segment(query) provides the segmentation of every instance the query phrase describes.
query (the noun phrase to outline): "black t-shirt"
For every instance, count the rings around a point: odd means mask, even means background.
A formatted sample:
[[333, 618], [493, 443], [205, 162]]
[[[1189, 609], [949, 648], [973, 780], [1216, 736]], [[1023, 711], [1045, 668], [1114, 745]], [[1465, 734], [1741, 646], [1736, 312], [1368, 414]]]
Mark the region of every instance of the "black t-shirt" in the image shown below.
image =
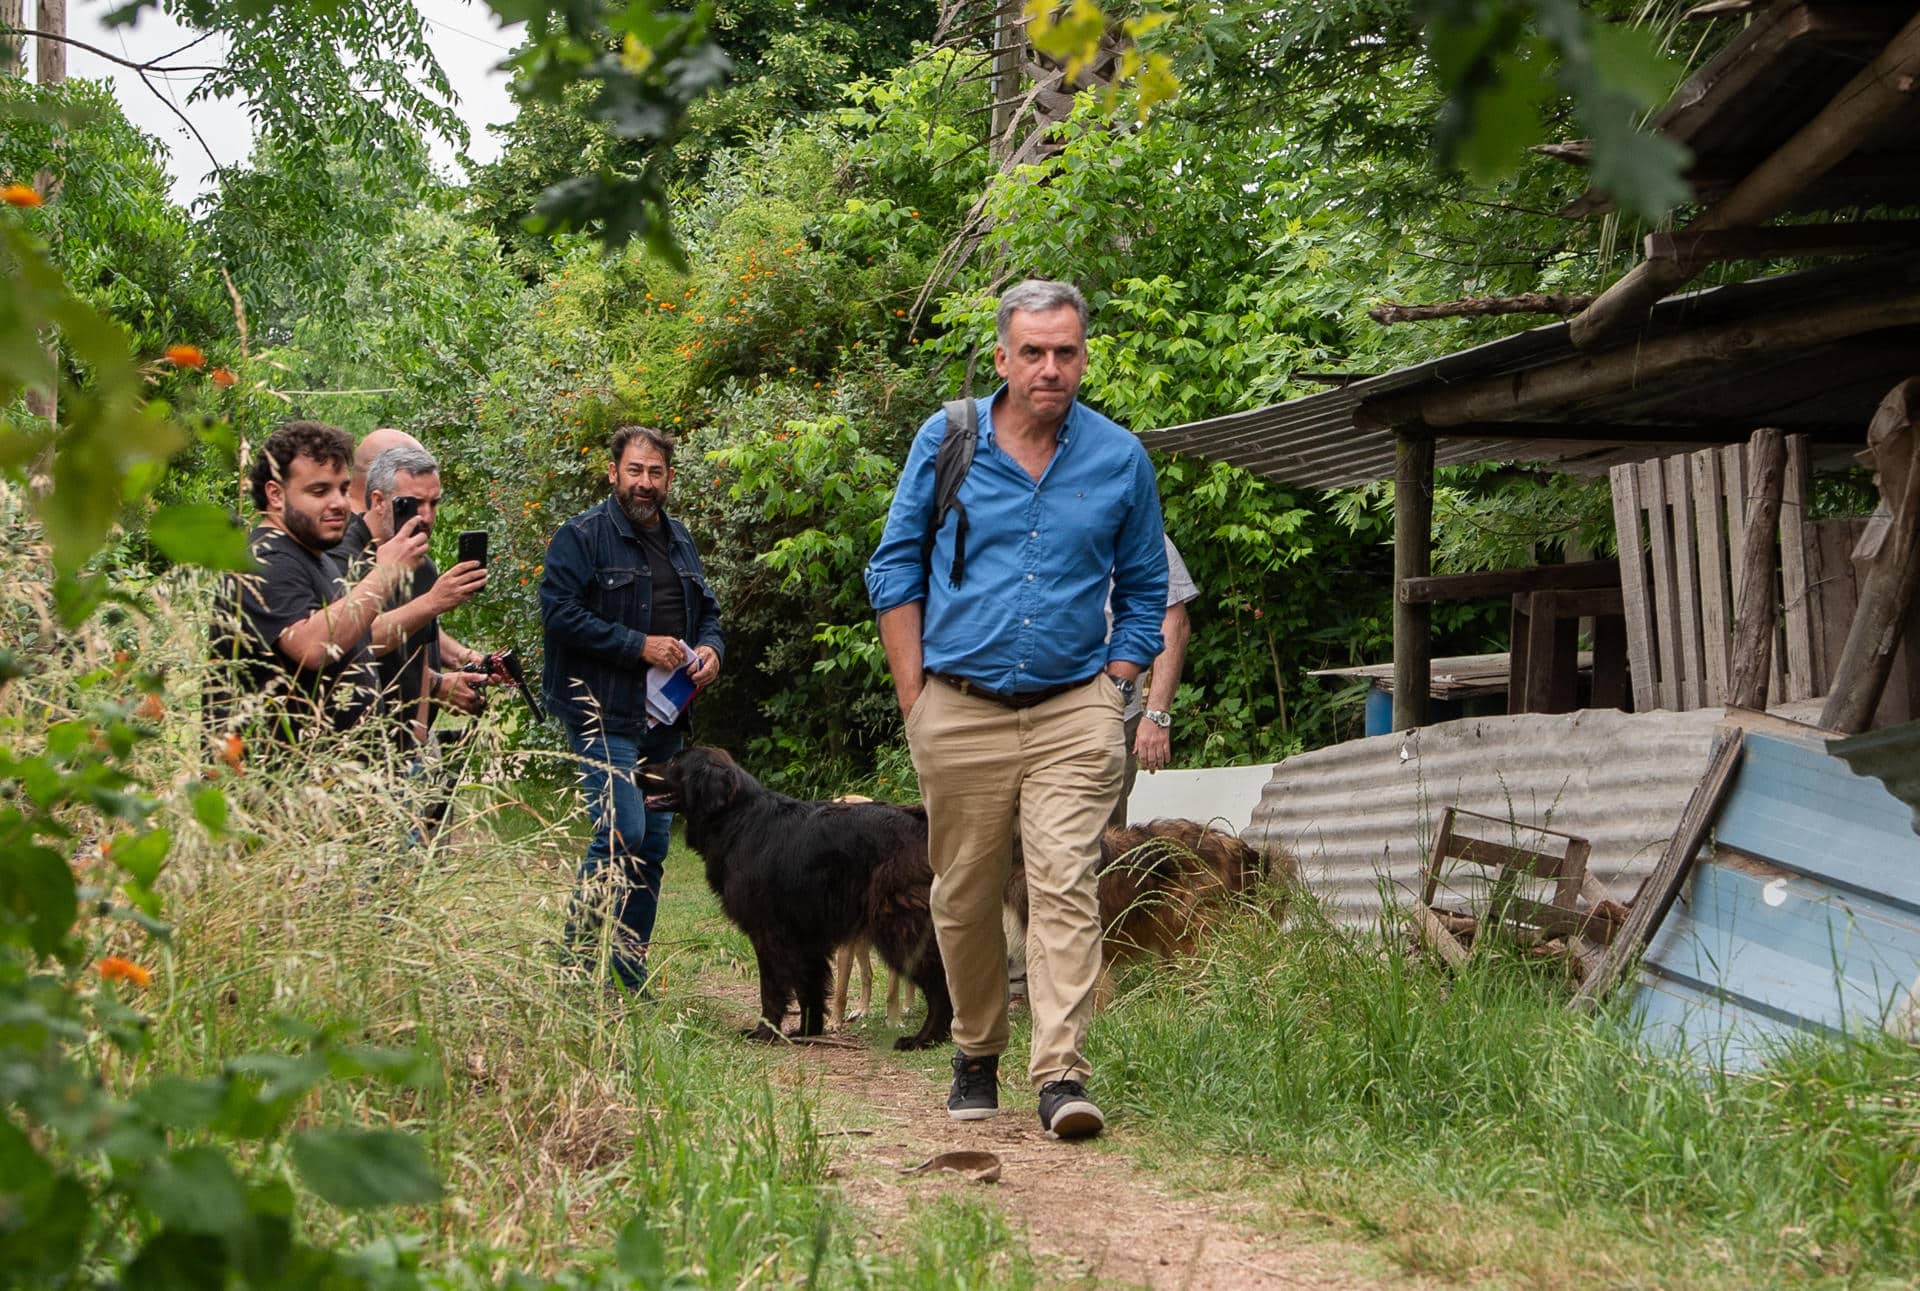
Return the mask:
[[329, 556], [307, 548], [283, 530], [263, 524], [250, 533], [250, 547], [261, 569], [249, 575], [230, 574], [221, 579], [211, 624], [211, 653], [216, 666], [209, 678], [204, 710], [216, 731], [224, 732], [258, 723], [278, 738], [290, 741], [311, 732], [314, 723], [322, 721], [338, 732], [354, 726], [368, 711], [378, 681], [368, 643], [363, 641], [318, 670], [300, 668], [277, 648], [278, 639], [289, 628], [344, 596], [347, 590]]
[[679, 575], [674, 571], [669, 557], [667, 524], [663, 520], [650, 527], [635, 524], [633, 528], [648, 562], [651, 585], [651, 604], [648, 633], [682, 639], [686, 636], [687, 626], [685, 595]]
[[[412, 744], [410, 723], [425, 687], [426, 668], [440, 669], [439, 626], [437, 615], [415, 630], [406, 642], [385, 654], [374, 656], [381, 692], [381, 710], [401, 721], [401, 743]], [[328, 553], [343, 579], [350, 585], [366, 576], [372, 563], [375, 544], [363, 514], [354, 517], [340, 543]], [[430, 591], [440, 574], [430, 556], [414, 572], [410, 589], [390, 596], [381, 608], [384, 614]], [[435, 709], [429, 704], [426, 723], [431, 726]]]

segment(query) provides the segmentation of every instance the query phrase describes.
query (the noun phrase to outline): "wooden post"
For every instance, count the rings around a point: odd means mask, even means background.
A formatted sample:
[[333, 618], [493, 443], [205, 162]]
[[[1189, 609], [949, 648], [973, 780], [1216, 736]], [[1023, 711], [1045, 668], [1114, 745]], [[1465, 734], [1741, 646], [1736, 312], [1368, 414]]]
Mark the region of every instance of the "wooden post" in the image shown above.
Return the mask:
[[1747, 495], [1743, 552], [1737, 593], [1728, 705], [1765, 712], [1775, 624], [1776, 594], [1776, 541], [1785, 471], [1784, 437], [1777, 428], [1756, 431], [1749, 442], [1748, 467], [1749, 491]]
[[1877, 410], [1868, 433], [1883, 499], [1891, 511], [1891, 524], [1861, 583], [1855, 612], [1819, 723], [1826, 729], [1849, 734], [1865, 731], [1878, 705], [1900, 643], [1901, 629], [1920, 582], [1920, 378], [1911, 378], [1893, 389]]
[[1401, 731], [1428, 723], [1432, 652], [1430, 604], [1402, 602], [1397, 591], [1402, 580], [1427, 577], [1431, 572], [1434, 441], [1425, 426], [1402, 427], [1397, 433], [1394, 508], [1394, 544], [1395, 558], [1393, 730]]

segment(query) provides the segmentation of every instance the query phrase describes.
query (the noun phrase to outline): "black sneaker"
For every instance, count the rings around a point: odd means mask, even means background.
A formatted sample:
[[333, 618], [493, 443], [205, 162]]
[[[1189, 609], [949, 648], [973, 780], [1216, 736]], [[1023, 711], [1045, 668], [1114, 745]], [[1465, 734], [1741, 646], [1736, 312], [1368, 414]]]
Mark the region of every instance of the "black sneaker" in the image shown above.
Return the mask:
[[1104, 1117], [1099, 1109], [1087, 1096], [1083, 1083], [1073, 1080], [1059, 1080], [1045, 1083], [1039, 1091], [1039, 1121], [1049, 1137], [1059, 1139], [1079, 1139], [1097, 1136], [1104, 1127]]
[[969, 1056], [957, 1051], [952, 1061], [954, 1077], [947, 1105], [950, 1118], [958, 1120], [974, 1120], [990, 1118], [998, 1112], [998, 1080], [997, 1073], [998, 1055]]

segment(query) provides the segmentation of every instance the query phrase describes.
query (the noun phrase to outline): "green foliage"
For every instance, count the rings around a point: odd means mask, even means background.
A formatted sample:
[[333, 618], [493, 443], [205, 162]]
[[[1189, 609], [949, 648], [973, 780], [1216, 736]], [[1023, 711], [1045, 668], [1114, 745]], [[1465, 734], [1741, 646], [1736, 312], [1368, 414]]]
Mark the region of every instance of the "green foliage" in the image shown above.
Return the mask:
[[50, 255], [80, 298], [127, 329], [134, 353], [157, 354], [170, 342], [207, 338], [223, 325], [227, 305], [217, 276], [208, 271], [199, 234], [185, 213], [170, 203], [162, 147], [153, 137], [132, 126], [102, 83], [74, 80], [58, 86], [35, 86], [20, 78], [0, 77], [0, 119], [11, 124], [0, 135], [0, 182], [31, 183], [43, 167], [57, 179], [52, 201], [29, 217], [29, 226], [48, 243]]
[[[137, 1066], [154, 1049], [149, 1017], [139, 1008], [162, 974], [139, 961], [166, 952], [157, 886], [174, 838], [157, 820], [185, 807], [166, 803], [128, 769], [138, 746], [156, 733], [136, 699], [157, 693], [161, 677], [123, 661], [80, 677], [77, 716], [49, 725], [12, 715], [0, 720], [0, 1017], [0, 1286], [66, 1285], [112, 1268], [139, 1285], [400, 1286], [362, 1256], [302, 1241], [293, 1227], [295, 1195], [278, 1172], [245, 1164], [288, 1149], [296, 1178], [336, 1206], [429, 1202], [438, 1194], [438, 1179], [415, 1141], [385, 1130], [290, 1129], [311, 1091], [326, 1080], [416, 1080], [417, 1055], [346, 1044], [326, 1032], [288, 1023], [282, 1028], [286, 1049], [236, 1057], [210, 1076], [103, 1081], [99, 1074]], [[186, 790], [194, 818], [218, 832], [227, 814], [223, 788], [217, 783]], [[181, 559], [195, 559], [209, 542], [184, 532], [175, 538]]]

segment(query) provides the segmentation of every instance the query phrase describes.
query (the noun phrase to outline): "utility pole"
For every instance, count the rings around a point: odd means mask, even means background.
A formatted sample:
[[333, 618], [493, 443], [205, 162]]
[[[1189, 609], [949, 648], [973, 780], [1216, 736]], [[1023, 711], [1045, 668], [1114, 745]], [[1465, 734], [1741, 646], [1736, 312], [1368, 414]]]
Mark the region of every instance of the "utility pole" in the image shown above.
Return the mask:
[[[41, 87], [62, 84], [66, 80], [67, 49], [63, 39], [67, 30], [67, 0], [36, 0], [38, 37], [35, 43], [35, 62], [36, 78]], [[29, 414], [45, 419], [50, 426], [56, 424], [58, 409], [58, 379], [60, 360], [57, 345], [49, 342], [47, 349], [49, 384], [43, 389], [30, 387], [24, 395]], [[49, 204], [57, 197], [59, 179], [50, 168], [43, 166], [35, 176], [34, 187]], [[24, 0], [0, 0], [0, 6], [11, 4], [17, 10], [24, 8]], [[24, 39], [19, 42], [16, 58], [24, 58]], [[25, 24], [13, 20], [8, 25], [18, 28]], [[59, 149], [60, 141], [56, 136], [53, 147]]]
[[[5, 49], [0, 51], [0, 76], [16, 76], [25, 74], [25, 38], [13, 35], [0, 36], [5, 43]], [[25, 28], [23, 0], [0, 0], [0, 27], [12, 32]]]

